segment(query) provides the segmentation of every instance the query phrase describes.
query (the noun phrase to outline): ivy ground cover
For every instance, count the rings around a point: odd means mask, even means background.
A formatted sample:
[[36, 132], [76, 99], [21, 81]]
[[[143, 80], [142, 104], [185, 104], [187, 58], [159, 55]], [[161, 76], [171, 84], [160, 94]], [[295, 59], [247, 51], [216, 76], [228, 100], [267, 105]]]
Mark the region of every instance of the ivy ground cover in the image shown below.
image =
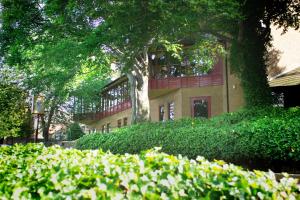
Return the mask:
[[29, 144], [24, 146], [20, 145], [0, 147], [0, 199], [300, 199], [300, 189], [296, 179], [286, 177], [277, 182], [272, 172], [246, 171], [239, 167], [220, 161], [209, 162], [202, 157], [198, 157], [193, 161], [185, 157], [169, 155], [155, 150], [144, 151], [137, 155], [126, 154], [121, 156], [99, 150], [89, 150], [63, 149], [57, 146], [47, 148], [42, 145]]

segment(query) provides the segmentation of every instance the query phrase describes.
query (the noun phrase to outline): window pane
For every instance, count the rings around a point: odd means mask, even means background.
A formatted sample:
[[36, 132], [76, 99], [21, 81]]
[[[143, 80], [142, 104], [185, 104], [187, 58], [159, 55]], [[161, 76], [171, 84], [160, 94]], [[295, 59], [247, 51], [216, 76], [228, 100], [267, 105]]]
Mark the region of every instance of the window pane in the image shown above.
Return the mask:
[[199, 100], [194, 100], [193, 103], [194, 117], [201, 117], [208, 118], [208, 101], [204, 99], [197, 99]]
[[174, 102], [172, 102], [168, 104], [168, 119], [170, 120], [174, 120], [174, 109], [175, 105]]
[[164, 106], [162, 105], [160, 106], [159, 107], [159, 121], [163, 121], [164, 119]]

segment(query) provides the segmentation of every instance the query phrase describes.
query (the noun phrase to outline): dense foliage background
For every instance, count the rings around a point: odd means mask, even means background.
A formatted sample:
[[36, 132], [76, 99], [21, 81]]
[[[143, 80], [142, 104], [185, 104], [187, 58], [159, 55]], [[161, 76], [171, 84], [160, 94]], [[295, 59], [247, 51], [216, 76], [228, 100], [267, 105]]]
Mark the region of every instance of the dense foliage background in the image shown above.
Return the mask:
[[90, 151], [81, 151], [73, 149], [62, 149], [56, 146], [48, 148], [41, 145], [31, 144], [24, 146], [20, 145], [0, 147], [0, 195], [2, 199], [119, 199], [218, 199], [299, 199], [300, 189], [296, 179], [286, 178], [276, 181], [274, 174], [257, 171], [251, 172], [243, 170], [239, 167], [219, 161], [209, 162], [202, 157], [192, 160], [178, 156], [178, 157], [151, 150], [137, 155], [115, 155], [96, 150]]
[[31, 120], [29, 115], [28, 117], [28, 106], [26, 102], [26, 93], [21, 89], [17, 86], [12, 84], [4, 84], [0, 83], [0, 139], [6, 137], [7, 137], [30, 134], [31, 133], [30, 124]]
[[294, 108], [288, 109], [267, 107], [268, 108], [255, 108], [242, 110], [238, 112], [225, 114], [208, 120], [190, 119], [184, 119], [177, 121], [169, 121], [162, 123], [146, 123], [120, 129], [110, 134], [104, 134], [98, 133], [84, 136], [77, 141], [76, 147], [80, 149], [94, 149], [101, 148], [104, 150], [109, 150], [115, 153], [138, 153], [144, 150], [158, 146], [162, 147], [163, 151], [174, 155], [181, 154], [195, 159], [199, 155], [211, 160], [216, 159], [221, 159], [250, 167], [265, 169], [271, 168], [276, 171], [299, 171], [300, 161], [300, 108]]

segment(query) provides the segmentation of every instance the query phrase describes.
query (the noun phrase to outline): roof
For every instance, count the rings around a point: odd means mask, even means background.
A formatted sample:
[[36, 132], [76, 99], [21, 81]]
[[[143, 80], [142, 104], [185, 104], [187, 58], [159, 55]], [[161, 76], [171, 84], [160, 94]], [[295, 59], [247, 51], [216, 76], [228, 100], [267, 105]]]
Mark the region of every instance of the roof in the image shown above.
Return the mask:
[[300, 67], [297, 68], [288, 72], [283, 73], [278, 75], [273, 79], [269, 81], [270, 88], [271, 87], [276, 87], [289, 86], [293, 86], [300, 85]]
[[123, 76], [121, 76], [115, 79], [110, 81], [110, 82], [105, 85], [102, 91], [103, 92], [109, 90], [109, 89], [114, 87], [115, 85], [119, 85], [118, 84], [127, 80], [127, 78], [124, 74]]

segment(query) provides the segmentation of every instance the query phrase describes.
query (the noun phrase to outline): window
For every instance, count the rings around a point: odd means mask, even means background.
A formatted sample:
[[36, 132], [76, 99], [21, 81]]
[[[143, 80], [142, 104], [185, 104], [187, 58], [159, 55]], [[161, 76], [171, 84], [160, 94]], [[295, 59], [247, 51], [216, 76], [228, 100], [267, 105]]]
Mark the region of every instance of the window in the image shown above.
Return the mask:
[[106, 132], [109, 133], [110, 131], [110, 124], [109, 122], [106, 126]]
[[273, 106], [276, 107], [284, 107], [284, 93], [280, 92], [282, 93], [278, 93], [272, 92], [271, 94], [273, 97]]
[[127, 117], [126, 117], [124, 118], [123, 119], [123, 126], [127, 126]]
[[168, 103], [168, 119], [170, 120], [174, 120], [174, 116], [175, 118], [174, 113], [175, 106], [174, 102], [170, 102], [172, 103]]
[[180, 54], [182, 59], [180, 60], [177, 59], [169, 52], [161, 50], [155, 54], [152, 54], [152, 58], [150, 60], [152, 66], [155, 66], [156, 69], [150, 73], [153, 78], [157, 78], [174, 77], [199, 76], [205, 75], [205, 74], [209, 73], [205, 67], [212, 61], [209, 59], [199, 59], [199, 52], [194, 51], [194, 53], [190, 55], [190, 50], [193, 50], [189, 46], [195, 45], [193, 43], [185, 44], [186, 48]]
[[102, 127], [102, 131], [100, 132], [104, 133], [105, 132], [105, 128], [106, 128], [104, 124]]
[[196, 98], [192, 98], [191, 102], [192, 110], [192, 117], [207, 118], [209, 118], [211, 114], [210, 111], [211, 113], [210, 97], [194, 97]]
[[101, 105], [101, 109], [100, 112], [106, 111], [110, 111], [118, 105], [129, 100], [130, 98], [129, 88], [129, 84], [127, 80], [126, 80], [122, 82], [117, 84], [117, 85], [111, 87], [101, 93], [101, 96], [99, 101]]
[[120, 128], [122, 124], [122, 120], [120, 118], [117, 122], [117, 127]]
[[160, 105], [159, 108], [159, 121], [163, 121], [164, 119], [164, 105]]

